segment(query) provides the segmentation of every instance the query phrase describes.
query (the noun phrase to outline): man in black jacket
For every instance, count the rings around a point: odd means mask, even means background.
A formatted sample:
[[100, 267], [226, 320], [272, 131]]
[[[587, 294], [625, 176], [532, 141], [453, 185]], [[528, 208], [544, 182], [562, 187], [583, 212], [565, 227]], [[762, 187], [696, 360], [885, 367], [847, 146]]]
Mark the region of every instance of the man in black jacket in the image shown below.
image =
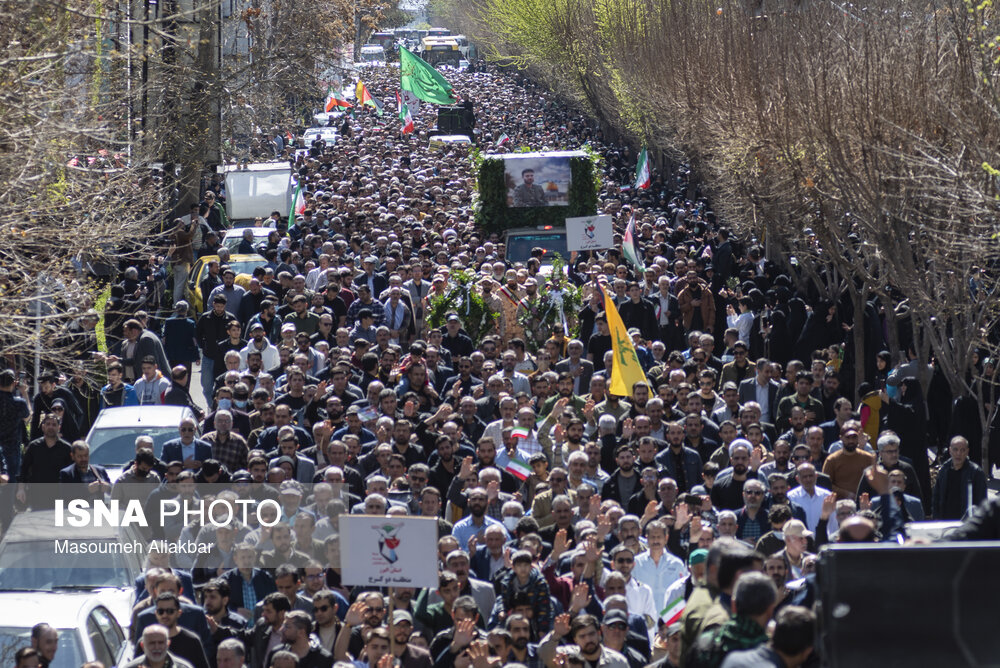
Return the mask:
[[281, 642], [281, 629], [285, 616], [292, 608], [288, 598], [280, 592], [274, 592], [264, 597], [261, 618], [250, 629], [219, 625], [214, 618], [207, 616], [206, 620], [212, 633], [212, 639], [217, 643], [231, 637], [240, 640], [249, 651], [248, 668], [266, 668], [265, 660], [268, 647], [273, 636], [277, 642]]
[[313, 625], [312, 620], [308, 614], [299, 610], [292, 610], [287, 613], [280, 628], [283, 644], [274, 647], [267, 656], [264, 666], [272, 666], [271, 658], [276, 652], [283, 651], [290, 652], [298, 657], [298, 668], [331, 668], [334, 661], [333, 655], [322, 647], [314, 645], [309, 641]]
[[222, 370], [215, 370], [213, 361], [217, 355], [219, 342], [227, 338], [226, 326], [232, 318], [226, 311], [227, 298], [221, 294], [217, 294], [212, 300], [211, 310], [208, 310], [199, 317], [196, 327], [196, 339], [201, 352], [201, 367], [202, 389], [207, 403], [211, 403], [216, 372]]
[[181, 609], [179, 597], [174, 592], [162, 592], [155, 598], [155, 613], [157, 622], [168, 629], [169, 646], [171, 653], [188, 662], [194, 668], [209, 668], [207, 656], [201, 640], [198, 635], [189, 630], [178, 625]]

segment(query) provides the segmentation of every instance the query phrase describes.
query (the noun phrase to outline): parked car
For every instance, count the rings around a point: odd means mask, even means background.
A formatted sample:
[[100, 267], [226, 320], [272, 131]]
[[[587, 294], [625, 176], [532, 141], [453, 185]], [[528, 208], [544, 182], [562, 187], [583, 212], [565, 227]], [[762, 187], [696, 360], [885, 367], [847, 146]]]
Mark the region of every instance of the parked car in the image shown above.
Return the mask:
[[[115, 548], [116, 544], [147, 545], [137, 526], [114, 527], [89, 525], [82, 527], [56, 526], [56, 510], [43, 510], [17, 514], [0, 544], [0, 592], [47, 592], [76, 591], [91, 592], [99, 603], [113, 614], [121, 628], [129, 628], [135, 596], [134, 582], [143, 570], [143, 555], [135, 551], [129, 552]], [[12, 608], [0, 600], [0, 614], [6, 615]], [[86, 550], [74, 550], [72, 545], [84, 545]], [[43, 617], [34, 621], [50, 621]], [[53, 604], [59, 599], [51, 598]], [[79, 662], [71, 668], [78, 668]]]
[[135, 457], [135, 438], [142, 435], [150, 436], [154, 442], [154, 453], [159, 457], [165, 442], [178, 436], [178, 426], [184, 418], [195, 418], [194, 412], [188, 406], [131, 406], [106, 408], [99, 413], [86, 439], [90, 447], [90, 463], [105, 467], [112, 481], [120, 477], [124, 465]]
[[108, 668], [123, 665], [133, 658], [133, 649], [118, 621], [94, 594], [68, 592], [0, 592], [0, 655], [13, 666], [13, 656], [18, 649], [31, 646], [31, 629], [36, 623], [46, 622], [59, 632], [58, 648], [48, 668], [78, 668], [88, 662], [97, 661]]

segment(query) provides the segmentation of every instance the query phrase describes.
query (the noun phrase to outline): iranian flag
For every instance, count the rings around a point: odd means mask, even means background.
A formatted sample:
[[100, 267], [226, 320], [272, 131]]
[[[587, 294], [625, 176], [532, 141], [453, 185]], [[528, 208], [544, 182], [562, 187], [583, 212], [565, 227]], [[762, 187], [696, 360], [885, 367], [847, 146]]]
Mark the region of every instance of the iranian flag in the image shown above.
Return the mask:
[[351, 103], [346, 100], [339, 98], [332, 93], [332, 88], [328, 88], [327, 97], [325, 105], [325, 111], [328, 113], [336, 109], [346, 109], [352, 107]]
[[397, 90], [396, 97], [398, 114], [402, 125], [401, 134], [413, 133], [414, 129], [414, 125], [412, 116], [408, 105], [404, 102], [399, 92]]
[[685, 608], [685, 601], [683, 597], [679, 597], [670, 603], [661, 611], [660, 616], [661, 620], [667, 625], [669, 625], [679, 621]]
[[651, 183], [651, 179], [649, 166], [647, 149], [643, 147], [640, 153], [636, 170], [636, 180], [633, 187], [637, 189], [646, 189], [650, 187]]
[[510, 141], [510, 137], [505, 133], [503, 133], [498, 139], [496, 144], [497, 146], [501, 146]]
[[521, 427], [517, 427], [512, 430], [511, 434], [512, 438], [521, 438], [525, 439], [530, 437], [531, 431], [529, 428]]
[[642, 260], [638, 253], [635, 243], [635, 219], [633, 213], [628, 223], [622, 243], [622, 249], [626, 259], [638, 269], [644, 272], [645, 268]]
[[293, 134], [289, 131], [287, 131], [286, 134], [287, 139], [289, 143], [293, 143], [294, 142], [294, 138]]
[[509, 461], [505, 467], [505, 470], [520, 480], [523, 481], [527, 479], [531, 473], [530, 466], [518, 457], [515, 457]]
[[295, 215], [303, 213], [305, 211], [306, 205], [305, 197], [301, 194], [302, 186], [301, 182], [296, 185], [296, 188], [293, 195], [292, 205], [289, 214], [288, 219], [289, 227], [294, 226], [295, 222]]
[[413, 119], [408, 107], [404, 105], [404, 111], [403, 126], [401, 131], [403, 134], [412, 133], [414, 130], [414, 124]]

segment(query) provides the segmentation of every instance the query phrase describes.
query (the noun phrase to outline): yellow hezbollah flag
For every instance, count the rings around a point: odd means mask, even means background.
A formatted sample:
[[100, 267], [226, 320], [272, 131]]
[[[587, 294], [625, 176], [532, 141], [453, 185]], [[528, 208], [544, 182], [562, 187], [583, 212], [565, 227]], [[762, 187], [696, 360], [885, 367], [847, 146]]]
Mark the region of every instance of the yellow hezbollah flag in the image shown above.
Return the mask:
[[606, 316], [612, 341], [613, 360], [609, 393], [630, 398], [635, 382], [647, 382], [647, 378], [640, 364], [630, 336], [608, 291], [604, 290]]

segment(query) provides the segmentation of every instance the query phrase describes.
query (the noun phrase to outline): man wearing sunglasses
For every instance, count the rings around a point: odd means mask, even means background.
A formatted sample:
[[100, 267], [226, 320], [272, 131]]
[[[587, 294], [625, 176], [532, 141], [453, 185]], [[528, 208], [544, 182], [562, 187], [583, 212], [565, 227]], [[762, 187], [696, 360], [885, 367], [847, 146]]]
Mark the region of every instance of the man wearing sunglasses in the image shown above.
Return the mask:
[[157, 622], [167, 629], [170, 653], [188, 662], [194, 668], [210, 668], [201, 640], [198, 635], [178, 625], [181, 612], [180, 600], [176, 593], [170, 592], [162, 592], [155, 598], [155, 614]]

